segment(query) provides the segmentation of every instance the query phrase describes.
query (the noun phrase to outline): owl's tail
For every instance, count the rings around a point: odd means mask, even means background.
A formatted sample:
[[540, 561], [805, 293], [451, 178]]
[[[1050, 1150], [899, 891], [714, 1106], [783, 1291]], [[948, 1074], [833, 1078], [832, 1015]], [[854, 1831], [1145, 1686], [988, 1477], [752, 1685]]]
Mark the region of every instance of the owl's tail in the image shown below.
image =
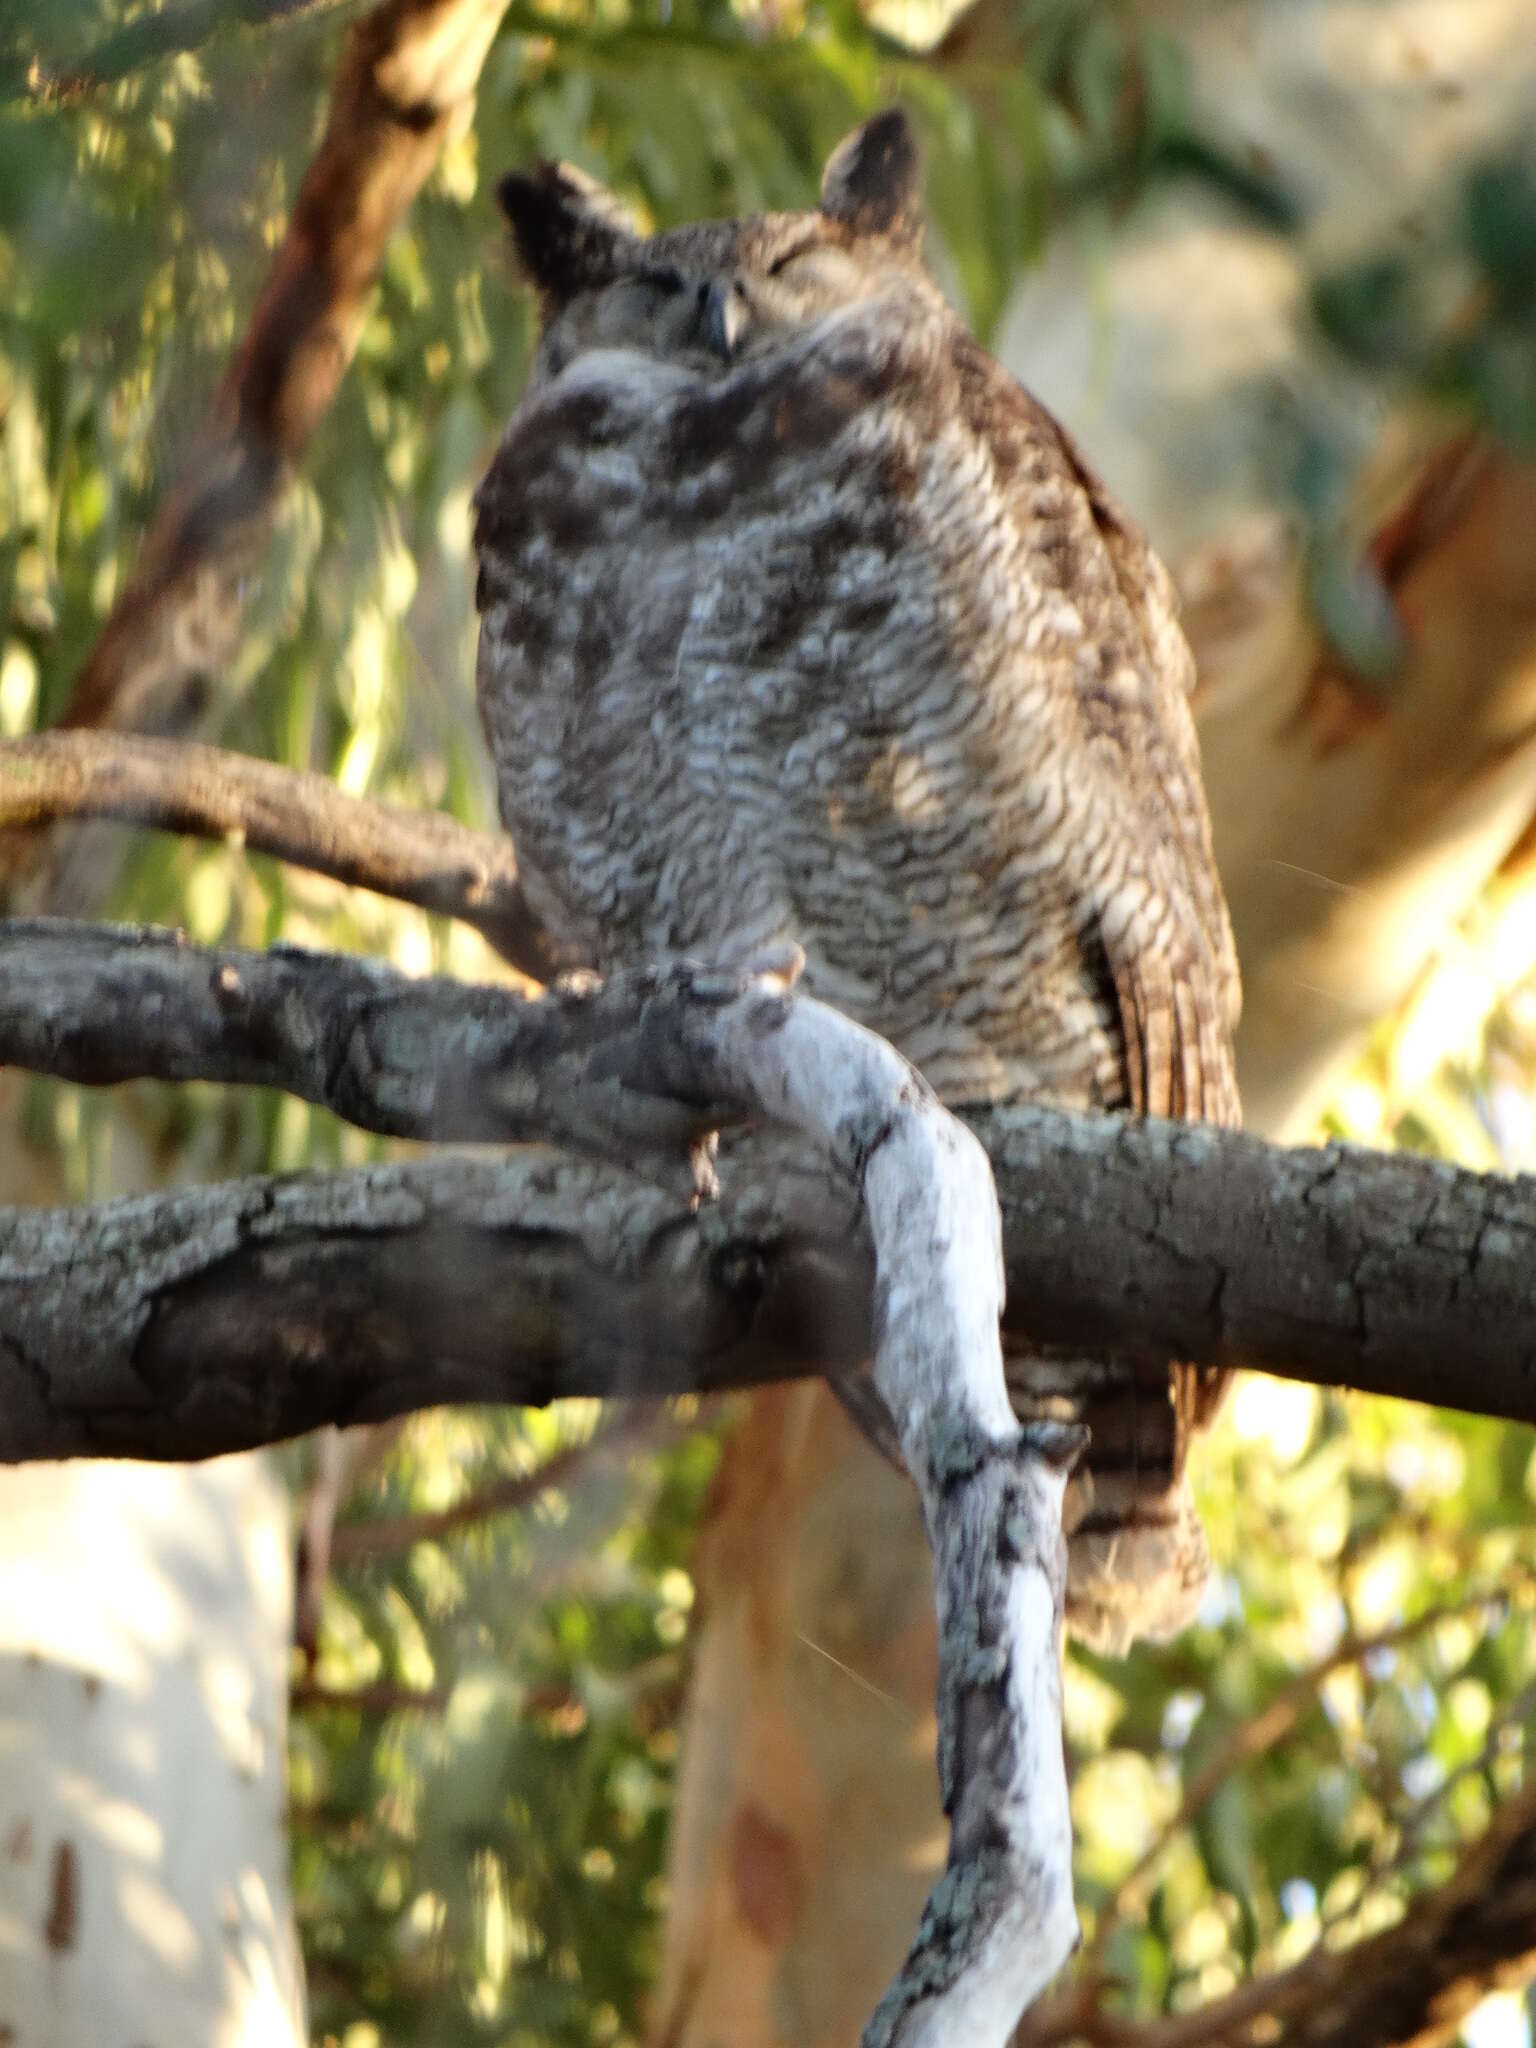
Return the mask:
[[[1205, 1537], [1183, 1467], [1191, 1417], [1183, 1411], [1196, 1399], [1201, 1424], [1220, 1389], [1215, 1379], [1181, 1366], [1152, 1373], [1118, 1362], [1053, 1359], [1006, 1344], [1005, 1367], [1016, 1412], [1023, 1418], [1047, 1415], [1087, 1422], [1092, 1433], [1086, 1456], [1069, 1482], [1063, 1516], [1069, 1547], [1065, 1618], [1073, 1636], [1103, 1654], [1124, 1655], [1137, 1639], [1169, 1640], [1195, 1619], [1207, 1580], [1210, 1562]], [[870, 1441], [894, 1464], [902, 1465], [897, 1435], [871, 1378], [833, 1382], [838, 1398]]]
[[1074, 1636], [1093, 1650], [1122, 1657], [1139, 1638], [1168, 1641], [1194, 1621], [1206, 1584], [1210, 1564], [1205, 1535], [1186, 1477], [1182, 1473], [1159, 1492], [1142, 1491], [1108, 1514], [1096, 1500], [1076, 1528], [1068, 1527], [1067, 1625]]

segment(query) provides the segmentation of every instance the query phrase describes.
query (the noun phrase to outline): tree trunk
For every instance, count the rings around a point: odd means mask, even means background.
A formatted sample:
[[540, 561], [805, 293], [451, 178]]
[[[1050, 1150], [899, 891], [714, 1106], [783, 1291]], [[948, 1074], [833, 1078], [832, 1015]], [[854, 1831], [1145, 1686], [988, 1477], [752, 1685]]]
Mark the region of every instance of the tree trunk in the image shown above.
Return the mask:
[[[307, 2037], [283, 1831], [292, 1548], [288, 1499], [268, 1457], [255, 1453], [195, 1469], [80, 1462], [0, 1471], [0, 2038], [11, 2048], [167, 2048], [182, 2041], [217, 2048], [301, 2048]], [[60, 1199], [54, 1174], [12, 1135], [0, 1149], [0, 1201], [41, 1204]], [[16, 1133], [21, 1075], [7, 1073], [0, 1089], [0, 1128]]]
[[305, 2041], [301, 1968], [292, 1924], [284, 1818], [291, 1535], [287, 1496], [268, 1460], [255, 1454], [177, 1471], [121, 1464], [38, 1465], [0, 1477], [0, 1931], [0, 2038], [18, 2048], [195, 2043], [201, 2048], [300, 2048]]

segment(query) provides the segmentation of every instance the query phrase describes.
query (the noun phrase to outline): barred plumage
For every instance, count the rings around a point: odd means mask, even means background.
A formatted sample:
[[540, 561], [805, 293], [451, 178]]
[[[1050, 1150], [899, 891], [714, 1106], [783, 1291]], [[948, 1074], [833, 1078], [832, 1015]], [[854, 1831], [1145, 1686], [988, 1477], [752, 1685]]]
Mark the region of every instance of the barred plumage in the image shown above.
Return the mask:
[[[535, 372], [478, 496], [480, 705], [529, 895], [571, 960], [601, 967], [684, 952], [724, 962], [789, 936], [806, 949], [808, 987], [897, 1042], [952, 1105], [1025, 1097], [1235, 1122], [1236, 963], [1211, 847], [1188, 695], [1193, 670], [1165, 572], [1057, 423], [965, 334], [920, 262], [915, 146], [894, 112], [857, 131], [828, 164], [821, 209], [639, 235], [610, 196], [560, 166], [505, 181], [501, 195], [545, 316]], [[1204, 1550], [1181, 1477], [1185, 1443], [1213, 1388], [1183, 1367], [1136, 1374], [1122, 1363], [1011, 1357], [1020, 1402], [1084, 1410], [1094, 1427], [1093, 1491], [1079, 1490], [1069, 1606], [1075, 1626], [1103, 1643], [1178, 1625], [1204, 1577]]]

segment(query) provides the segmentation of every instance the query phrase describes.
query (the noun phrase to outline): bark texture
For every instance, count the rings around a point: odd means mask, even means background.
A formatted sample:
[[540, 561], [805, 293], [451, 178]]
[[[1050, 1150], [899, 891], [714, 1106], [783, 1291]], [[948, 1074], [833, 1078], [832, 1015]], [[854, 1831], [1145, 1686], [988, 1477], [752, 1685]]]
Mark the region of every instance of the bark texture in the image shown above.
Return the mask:
[[364, 887], [472, 925], [511, 963], [538, 980], [548, 979], [554, 958], [522, 895], [513, 847], [505, 837], [478, 833], [448, 815], [344, 795], [330, 779], [201, 744], [83, 730], [48, 733], [0, 744], [0, 833], [81, 818], [110, 819], [240, 844], [347, 884]]
[[698, 1193], [713, 1186], [704, 1139], [740, 1109], [689, 1093], [670, 1046], [696, 1009], [699, 974], [640, 973], [600, 984], [590, 977], [570, 977], [548, 996], [532, 1000], [512, 989], [435, 977], [416, 979], [369, 959], [282, 946], [265, 952], [195, 947], [174, 931], [42, 919], [0, 921], [0, 1061], [90, 1086], [148, 1077], [172, 1083], [200, 1080], [272, 1087], [325, 1107], [362, 1129], [415, 1140], [561, 1143], [676, 1179]]
[[[622, 1167], [557, 1154], [441, 1158], [329, 1177], [258, 1179], [83, 1209], [0, 1212], [0, 1456], [200, 1457], [451, 1399], [541, 1402], [567, 1394], [668, 1393], [862, 1369], [883, 1311], [870, 1297], [868, 1245], [843, 1173], [765, 1133], [732, 1148], [722, 1199], [696, 1207], [712, 1176], [698, 1140], [704, 1126], [764, 1105], [715, 1054], [713, 1036], [741, 983], [685, 967], [538, 999], [407, 978], [329, 955], [208, 953], [153, 935], [39, 924], [0, 944], [0, 1057], [77, 1080], [242, 1078], [303, 1093], [368, 1127], [421, 1138], [559, 1135], [647, 1169], [644, 1182]], [[1038, 1343], [1213, 1365], [1248, 1364], [1291, 1376], [1536, 1421], [1536, 1184], [1343, 1147], [1282, 1151], [1242, 1132], [1015, 1107], [976, 1115], [1004, 1208], [1011, 1325]], [[821, 1005], [786, 997], [789, 1013], [833, 1018]]]
[[[692, 1102], [721, 1100], [800, 1131], [859, 1192], [875, 1253], [874, 1376], [920, 1494], [934, 1546], [940, 1635], [939, 1776], [951, 1833], [949, 1856], [905, 1965], [864, 2034], [869, 2048], [933, 2048], [960, 2036], [982, 2048], [1002, 2048], [1025, 2006], [1059, 1969], [1077, 1937], [1061, 1718], [1060, 1651], [1066, 1556], [1061, 1526], [1062, 1492], [1085, 1432], [1063, 1423], [1016, 1424], [1005, 1387], [999, 1329], [1003, 1282], [1000, 1220], [985, 1150], [890, 1046], [822, 1005], [789, 994], [802, 957], [792, 950], [746, 981], [676, 969], [661, 986], [687, 996], [675, 1029], [653, 1049], [662, 1084]], [[184, 1375], [171, 1325], [187, 1310], [187, 1282], [214, 1286], [190, 1318], [232, 1360], [244, 1319], [218, 1299], [231, 1268], [271, 1250], [268, 1223], [292, 1201], [321, 1200], [318, 1221], [333, 1249], [378, 1221], [380, 1196], [397, 1226], [415, 1220], [420, 1261], [402, 1261], [413, 1297], [451, 1274], [464, 1282], [466, 1351], [501, 1314], [497, 1278], [476, 1302], [469, 1234], [488, 1223], [479, 1163], [448, 1161], [447, 1205], [440, 1173], [423, 1166], [396, 1180], [335, 1181], [246, 1184], [193, 1255], [178, 1202], [121, 1204], [90, 1282], [86, 1322], [64, 1322], [70, 1277], [59, 1269], [42, 1218], [20, 1211], [19, 1242], [0, 1270], [25, 1327], [0, 1339], [8, 1363], [29, 1380], [33, 1411], [54, 1406], [62, 1360], [48, 1333], [70, 1327], [89, 1406], [110, 1431], [128, 1410], [151, 1410], [197, 1432], [292, 1389], [302, 1373], [306, 1308], [332, 1321], [313, 1360], [327, 1378], [342, 1326], [388, 1318], [381, 1271], [360, 1291], [344, 1260], [320, 1284], [268, 1269], [254, 1280], [283, 1335], [266, 1371]], [[547, 1267], [507, 1348], [526, 1349], [569, 1284], [549, 1290]], [[450, 1382], [426, 1395], [444, 1399], [464, 1361], [436, 1339]], [[545, 1240], [550, 1229], [518, 1202], [515, 1227]], [[665, 1353], [677, 1312], [655, 1317], [651, 1342]], [[591, 1199], [570, 1219], [589, 1235], [602, 1227]], [[167, 1231], [134, 1236], [157, 1207]], [[111, 1368], [126, 1338], [128, 1374]], [[419, 1377], [431, 1353], [421, 1352], [406, 1367]]]
[[934, 1555], [939, 1634], [938, 1763], [942, 1802], [951, 1824], [948, 1858], [902, 1967], [863, 2034], [864, 2048], [938, 2048], [957, 2040], [1002, 2048], [1023, 2010], [1059, 1970], [1077, 1939], [1070, 1822], [1062, 1740], [1060, 1652], [1067, 1559], [1060, 1515], [1066, 1479], [1086, 1433], [1063, 1423], [1016, 1424], [1005, 1384], [999, 1326], [1004, 1282], [1000, 1219], [985, 1152], [901, 1056], [877, 1037], [815, 1001], [792, 998], [768, 976], [686, 1026], [676, 1042], [711, 1094], [735, 1099], [809, 1137], [858, 1188], [875, 1250], [874, 1378], [921, 1499]]

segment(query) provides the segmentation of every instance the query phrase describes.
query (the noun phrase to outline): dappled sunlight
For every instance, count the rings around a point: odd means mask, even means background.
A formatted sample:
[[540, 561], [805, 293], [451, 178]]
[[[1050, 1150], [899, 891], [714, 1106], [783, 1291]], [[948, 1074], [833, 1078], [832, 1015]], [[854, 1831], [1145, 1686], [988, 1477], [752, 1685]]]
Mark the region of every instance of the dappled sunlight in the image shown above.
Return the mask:
[[[969, 323], [1062, 417], [1184, 583], [1217, 848], [1248, 974], [1242, 1081], [1263, 1130], [1414, 1150], [1494, 1173], [1536, 1165], [1536, 886], [1525, 832], [1536, 800], [1530, 111], [1536, 75], [1529, 0], [1024, 1], [528, 0], [490, 45], [473, 119], [457, 120], [385, 253], [344, 377], [304, 438], [274, 455], [271, 516], [231, 579], [237, 643], [187, 665], [197, 731], [364, 795], [496, 827], [496, 791], [475, 714], [475, 490], [523, 383], [535, 324], [491, 196], [504, 170], [559, 155], [606, 181], [646, 225], [810, 204], [827, 150], [855, 118], [900, 97], [923, 129], [934, 269]], [[820, 1393], [734, 1401], [434, 1410], [255, 1460], [189, 1469], [35, 1467], [6, 1474], [0, 1526], [0, 2040], [93, 2042], [87, 2022], [4, 2000], [69, 1977], [79, 1927], [111, 1927], [109, 2002], [164, 1989], [162, 2048], [193, 2042], [220, 1984], [231, 2020], [209, 2048], [266, 2048], [295, 2038], [292, 1942], [303, 1941], [315, 2048], [583, 2048], [844, 2046], [949, 1850], [933, 1792], [933, 1593], [910, 1490]], [[1163, 2020], [1415, 1915], [1482, 1829], [1530, 1791], [1536, 1724], [1536, 1452], [1523, 1428], [1243, 1374], [1189, 1461], [1215, 1564], [1192, 1627], [1117, 1659], [1068, 1645], [1063, 1698], [1084, 1947], [1076, 1974], [1118, 2026]], [[182, 465], [287, 233], [355, 5], [220, 9], [34, 0], [0, 23], [0, 740], [55, 723]], [[364, 1166], [404, 1151], [288, 1094], [139, 1083], [96, 1092], [7, 1077], [0, 1199], [88, 1201], [163, 1183]], [[252, 851], [114, 827], [110, 911], [223, 946], [333, 948], [461, 980], [520, 980], [475, 930]], [[878, 774], [891, 818], [938, 830], [963, 820], [965, 796], [893, 722]], [[458, 1329], [491, 1312], [476, 1259], [416, 1271], [403, 1233], [400, 1284]], [[1464, 2048], [1531, 2048], [1530, 1999], [1501, 1990], [1462, 2024]], [[1081, 619], [1068, 593], [1044, 592], [1027, 653]], [[122, 71], [71, 83], [65, 62], [123, 50]], [[291, 1600], [300, 1516], [308, 1577], [296, 1644]], [[828, 788], [824, 809], [851, 842], [855, 792]], [[470, 61], [437, 16], [434, 73]], [[783, 760], [815, 760], [814, 738], [786, 729]]]

